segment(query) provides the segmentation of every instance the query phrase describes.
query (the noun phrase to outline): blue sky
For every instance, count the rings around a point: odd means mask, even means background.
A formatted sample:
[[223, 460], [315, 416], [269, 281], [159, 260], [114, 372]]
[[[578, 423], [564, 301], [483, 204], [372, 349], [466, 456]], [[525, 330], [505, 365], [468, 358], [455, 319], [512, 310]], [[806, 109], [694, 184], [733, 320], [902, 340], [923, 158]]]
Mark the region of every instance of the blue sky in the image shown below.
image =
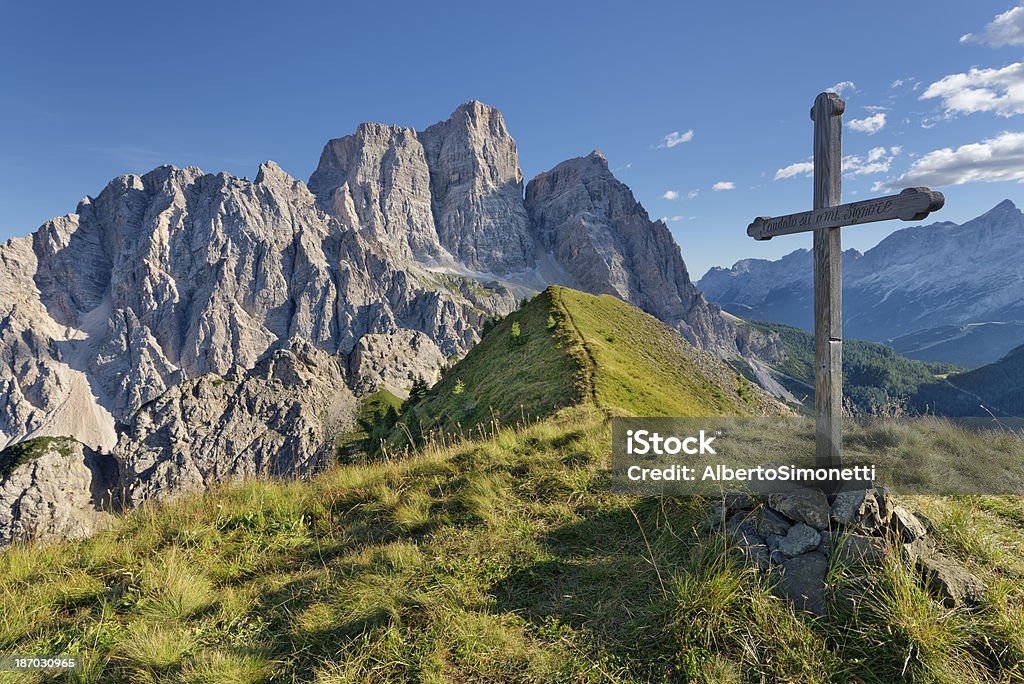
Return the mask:
[[[744, 234], [752, 218], [810, 209], [812, 188], [804, 167], [811, 152], [810, 106], [817, 93], [839, 83], [846, 103], [844, 153], [850, 156], [843, 200], [852, 201], [908, 184], [930, 185], [946, 193], [946, 207], [933, 218], [966, 221], [1007, 198], [1024, 205], [1024, 127], [1024, 10], [1009, 2], [918, 1], [841, 3], [801, 0], [783, 2], [623, 2], [251, 3], [203, 2], [5, 3], [0, 9], [0, 239], [29, 233], [49, 217], [73, 211], [79, 197], [97, 194], [112, 177], [168, 163], [254, 177], [259, 162], [271, 158], [297, 178], [308, 179], [325, 141], [351, 132], [360, 121], [373, 120], [422, 128], [445, 117], [460, 103], [475, 98], [500, 108], [517, 142], [526, 179], [564, 160], [599, 148], [654, 218], [666, 217], [693, 276], [744, 257], [773, 258], [811, 243], [808, 234], [755, 243]], [[902, 225], [892, 222], [844, 230], [844, 246], [866, 249]]]

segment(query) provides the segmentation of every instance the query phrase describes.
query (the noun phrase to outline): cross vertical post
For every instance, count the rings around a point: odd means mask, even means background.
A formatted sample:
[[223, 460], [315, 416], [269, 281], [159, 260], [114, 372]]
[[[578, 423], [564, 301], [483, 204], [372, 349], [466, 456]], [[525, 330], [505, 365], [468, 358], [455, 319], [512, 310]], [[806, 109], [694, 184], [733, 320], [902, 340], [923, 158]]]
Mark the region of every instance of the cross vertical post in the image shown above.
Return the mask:
[[[815, 394], [816, 412], [816, 461], [818, 467], [836, 467], [842, 464], [842, 314], [841, 236], [839, 227], [826, 227], [813, 230], [814, 292]], [[814, 157], [813, 166], [814, 186], [813, 209], [819, 210], [840, 205], [842, 162], [841, 131], [845, 102], [831, 92], [818, 95], [810, 112], [814, 125]]]
[[944, 195], [924, 187], [905, 188], [899, 194], [841, 204], [842, 147], [841, 142], [844, 101], [835, 93], [825, 92], [818, 95], [810, 112], [814, 124], [813, 167], [814, 193], [812, 210], [780, 216], [759, 216], [747, 227], [747, 234], [756, 240], [770, 240], [777, 236], [813, 231], [816, 446], [816, 464], [818, 468], [839, 467], [842, 463], [842, 324], [841, 227], [889, 220], [920, 221], [944, 206]]

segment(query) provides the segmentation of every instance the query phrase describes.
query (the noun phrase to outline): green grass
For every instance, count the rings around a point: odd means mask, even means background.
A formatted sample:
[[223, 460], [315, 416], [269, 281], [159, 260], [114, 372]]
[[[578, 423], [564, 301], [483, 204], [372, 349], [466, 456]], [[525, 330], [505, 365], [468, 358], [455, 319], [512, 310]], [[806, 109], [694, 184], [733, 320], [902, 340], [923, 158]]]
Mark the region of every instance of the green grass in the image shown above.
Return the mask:
[[661, 321], [610, 295], [596, 296], [565, 288], [550, 288], [556, 320], [562, 320], [562, 327], [576, 333], [566, 335], [578, 349], [574, 356], [592, 378], [595, 405], [625, 415], [660, 416], [690, 416], [743, 414], [751, 412], [751, 406], [769, 408], [769, 404], [748, 384], [740, 384], [742, 379], [719, 361], [687, 344]]
[[618, 415], [690, 416], [773, 412], [778, 410], [763, 394], [718, 360], [692, 347], [658, 320], [610, 295], [596, 296], [561, 287], [550, 287], [501, 321], [415, 405], [403, 414], [401, 424], [391, 436], [394, 443], [403, 444], [438, 430], [467, 437], [479, 435], [495, 426], [529, 422], [568, 405], [587, 404]]
[[[502, 428], [486, 439], [426, 448], [400, 460], [343, 464], [306, 482], [256, 481], [134, 511], [91, 540], [40, 546], [15, 546], [0, 556], [0, 653], [81, 653], [88, 666], [74, 681], [107, 682], [876, 682], [1013, 682], [1024, 678], [1024, 501], [1019, 497], [913, 497], [908, 502], [929, 516], [940, 548], [978, 573], [987, 586], [984, 606], [973, 612], [946, 610], [923, 591], [914, 570], [895, 560], [865, 579], [834, 570], [827, 590], [831, 616], [815, 621], [773, 595], [769, 578], [744, 565], [731, 542], [706, 516], [708, 502], [697, 499], [623, 497], [609, 492], [609, 420], [604, 410], [582, 405], [522, 428]], [[951, 425], [936, 420], [891, 439], [855, 427], [847, 434], [852, 444], [887, 443], [892, 450], [959, 436]], [[764, 439], [785, 445], [782, 428]]]
[[76, 440], [68, 437], [53, 437], [46, 436], [30, 439], [10, 446], [0, 452], [0, 479], [6, 477], [18, 467], [36, 459], [52, 449], [57, 451], [64, 456], [70, 456]]

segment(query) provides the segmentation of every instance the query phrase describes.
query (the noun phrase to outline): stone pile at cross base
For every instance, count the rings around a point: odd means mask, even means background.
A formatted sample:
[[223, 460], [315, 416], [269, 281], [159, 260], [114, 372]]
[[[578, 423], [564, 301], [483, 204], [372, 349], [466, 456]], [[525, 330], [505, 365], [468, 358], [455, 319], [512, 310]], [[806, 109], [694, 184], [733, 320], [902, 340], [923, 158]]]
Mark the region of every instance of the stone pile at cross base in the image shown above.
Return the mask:
[[709, 527], [726, 530], [749, 564], [770, 575], [777, 594], [789, 599], [799, 608], [819, 616], [827, 613], [826, 595], [832, 590], [826, 582], [831, 566], [840, 565], [856, 575], [868, 576], [877, 573], [885, 563], [896, 560], [913, 564], [930, 594], [949, 608], [972, 608], [980, 603], [984, 588], [981, 581], [956, 561], [938, 551], [930, 534], [931, 522], [902, 505], [884, 487], [842, 492], [830, 496], [817, 489], [802, 489], [760, 497], [740, 493], [726, 494], [711, 509]]

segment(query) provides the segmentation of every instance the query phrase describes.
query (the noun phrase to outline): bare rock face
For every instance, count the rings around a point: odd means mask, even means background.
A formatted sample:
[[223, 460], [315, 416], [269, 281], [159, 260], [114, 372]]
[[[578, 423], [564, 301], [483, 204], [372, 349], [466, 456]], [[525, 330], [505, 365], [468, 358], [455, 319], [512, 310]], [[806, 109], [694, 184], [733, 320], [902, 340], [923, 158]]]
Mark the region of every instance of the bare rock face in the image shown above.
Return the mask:
[[374, 123], [364, 123], [351, 135], [329, 141], [324, 149], [318, 166], [310, 178], [309, 189], [317, 196], [320, 207], [346, 225], [355, 226], [394, 257], [403, 260], [437, 261], [446, 253], [441, 246], [434, 222], [430, 189], [431, 178], [423, 147], [415, 131], [411, 129]]
[[449, 119], [419, 132], [406, 128], [369, 123], [360, 125], [355, 134], [327, 142], [318, 165], [308, 185], [325, 211], [347, 225], [356, 226], [398, 260], [501, 275], [530, 268], [534, 263], [533, 245], [523, 200], [523, 182], [515, 145], [498, 110], [476, 101], [459, 106]]
[[708, 304], [690, 280], [678, 246], [664, 223], [652, 221], [627, 186], [615, 179], [603, 155], [596, 151], [588, 156], [567, 161], [533, 179], [526, 189], [526, 205], [539, 243], [550, 252], [573, 280], [568, 285], [590, 292], [612, 294], [655, 316], [677, 329], [691, 344], [726, 355], [737, 353], [735, 327], [722, 316], [720, 310]]
[[[111, 457], [98, 454], [88, 447], [71, 438], [42, 438], [19, 446], [31, 450], [31, 458], [10, 470], [5, 476], [0, 476], [0, 549], [18, 541], [43, 540], [52, 538], [77, 539], [86, 537], [104, 528], [110, 521], [111, 502], [117, 477], [116, 464]], [[11, 457], [10, 451], [0, 455], [0, 473], [4, 472], [4, 456]]]
[[161, 500], [217, 483], [270, 475], [308, 475], [330, 462], [333, 454], [333, 437], [339, 430], [352, 424], [358, 401], [346, 384], [342, 361], [304, 342], [296, 342], [289, 348], [269, 352], [249, 371], [235, 370], [222, 378], [210, 375], [183, 382], [140, 409], [122, 435], [114, 452], [120, 468], [125, 505], [134, 506], [150, 499]]
[[447, 360], [438, 347], [428, 336], [421, 332], [407, 329], [401, 329], [391, 333], [368, 334], [361, 337], [351, 355], [349, 363], [350, 383], [359, 396], [385, 389], [398, 396], [405, 397], [414, 382], [421, 378], [432, 386], [440, 377], [441, 370], [447, 365]]
[[[129, 420], [137, 409], [187, 379], [209, 373], [223, 374], [236, 366], [248, 368], [281, 341], [301, 338], [332, 354], [350, 352], [362, 336], [408, 328], [424, 332], [447, 355], [464, 353], [477, 339], [483, 320], [515, 309], [517, 297], [498, 283], [470, 285], [458, 276], [439, 276], [389, 255], [386, 245], [322, 212], [307, 187], [268, 162], [252, 182], [222, 174], [211, 176], [193, 168], [162, 167], [144, 176], [123, 176], [111, 182], [98, 197], [82, 200], [75, 214], [51, 220], [32, 236], [8, 241], [0, 250], [0, 447], [37, 435], [72, 435], [92, 447], [109, 451], [116, 441], [115, 424]], [[429, 194], [428, 176], [423, 175], [422, 191]]]
[[501, 113], [488, 105], [475, 101], [460, 106], [448, 120], [429, 127], [421, 135], [428, 161], [438, 234], [442, 243], [457, 260], [471, 269], [498, 274], [507, 274], [532, 267], [535, 262], [534, 248], [523, 198], [523, 179], [519, 166], [516, 144], [509, 134]]

